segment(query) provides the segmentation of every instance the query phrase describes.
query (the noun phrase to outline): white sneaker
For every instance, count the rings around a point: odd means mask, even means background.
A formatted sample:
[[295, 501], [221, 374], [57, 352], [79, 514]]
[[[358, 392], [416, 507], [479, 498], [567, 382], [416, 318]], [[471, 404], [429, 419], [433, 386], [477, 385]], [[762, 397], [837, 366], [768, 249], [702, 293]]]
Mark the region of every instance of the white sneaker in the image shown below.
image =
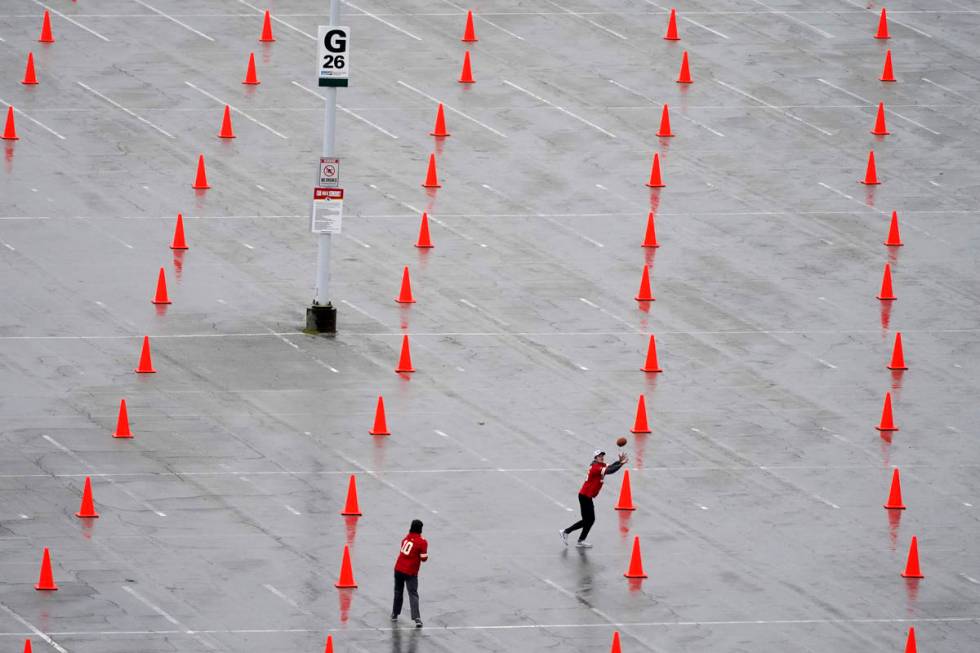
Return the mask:
[[568, 537], [566, 532], [565, 532], [564, 529], [560, 530], [560, 536], [562, 540], [564, 545], [567, 546], [568, 544]]
[[577, 548], [592, 548], [592, 544], [585, 541], [579, 541], [575, 544]]

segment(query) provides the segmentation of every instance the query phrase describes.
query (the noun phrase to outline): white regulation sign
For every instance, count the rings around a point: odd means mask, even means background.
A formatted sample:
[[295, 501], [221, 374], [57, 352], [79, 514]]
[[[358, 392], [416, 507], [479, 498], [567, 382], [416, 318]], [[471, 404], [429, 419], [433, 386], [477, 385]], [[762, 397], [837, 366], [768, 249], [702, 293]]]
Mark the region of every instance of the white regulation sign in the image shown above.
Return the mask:
[[350, 28], [345, 26], [318, 26], [317, 53], [317, 74], [319, 87], [348, 86], [349, 74], [350, 36]]
[[341, 233], [344, 194], [343, 189], [335, 188], [314, 188], [313, 206], [311, 218], [311, 233]]

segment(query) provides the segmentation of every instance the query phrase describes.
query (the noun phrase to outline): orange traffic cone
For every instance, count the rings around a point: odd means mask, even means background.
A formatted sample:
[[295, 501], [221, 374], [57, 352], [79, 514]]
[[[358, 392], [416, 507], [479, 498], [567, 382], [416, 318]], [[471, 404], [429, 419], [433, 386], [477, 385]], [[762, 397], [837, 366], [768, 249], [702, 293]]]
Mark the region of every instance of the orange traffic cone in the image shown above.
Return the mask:
[[659, 243], [657, 241], [655, 228], [654, 215], [652, 211], [648, 215], [648, 219], [644, 239], [641, 247], [651, 248], [655, 248], [659, 247]]
[[335, 583], [335, 587], [340, 588], [357, 588], [353, 573], [348, 545], [345, 544], [344, 548], [339, 581]]
[[21, 83], [27, 85], [36, 85], [38, 82], [35, 71], [33, 53], [29, 51], [24, 78]]
[[219, 138], [231, 139], [237, 137], [234, 133], [231, 117], [230, 106], [226, 105], [224, 110], [222, 122], [219, 134]]
[[42, 562], [38, 584], [35, 585], [35, 589], [41, 591], [55, 591], [59, 589], [54, 582], [49, 551], [48, 547], [44, 547], [43, 552]]
[[178, 212], [174, 234], [170, 248], [177, 250], [184, 250], [188, 249], [185, 238], [184, 233], [182, 214]]
[[912, 536], [905, 570], [902, 572], [901, 576], [908, 578], [923, 578], [924, 576], [921, 572], [918, 555], [917, 538], [916, 536]]
[[882, 7], [880, 15], [877, 32], [874, 37], [877, 39], [889, 39], [888, 26], [887, 22], [886, 9]]
[[894, 423], [892, 412], [892, 408], [890, 392], [886, 392], [881, 419], [879, 424], [875, 428], [880, 431], [899, 431], [898, 427]]
[[326, 640], [325, 651], [324, 653], [334, 653], [332, 635], [328, 635]]
[[647, 413], [645, 403], [645, 397], [641, 394], [639, 397], [636, 412], [634, 424], [630, 431], [633, 433], [650, 433], [651, 431], [648, 424], [647, 417]]
[[138, 373], [155, 373], [156, 371], [152, 365], [150, 343], [148, 336], [144, 336], [138, 367], [134, 370]]
[[649, 265], [644, 265], [642, 274], [640, 287], [637, 296], [634, 298], [638, 301], [656, 301], [652, 294], [649, 273]]
[[427, 213], [423, 212], [421, 219], [418, 239], [414, 247], [423, 248], [433, 248], [434, 246], [431, 241], [429, 231], [428, 220]]
[[52, 32], [49, 11], [45, 9], [43, 16], [41, 33], [38, 40], [42, 43], [51, 43], [55, 42]]
[[632, 500], [630, 478], [628, 469], [625, 469], [623, 477], [619, 497], [614, 509], [618, 510], [631, 511], [635, 510]]
[[258, 85], [260, 82], [257, 77], [255, 62], [254, 53], [250, 53], [246, 76], [242, 83], [248, 85]]
[[395, 301], [399, 303], [415, 303], [412, 293], [409, 271], [407, 266], [404, 266], [400, 292]]
[[120, 438], [127, 439], [133, 437], [130, 428], [127, 407], [125, 399], [121, 399], [117, 420], [117, 425], [113, 435], [114, 438]]
[[907, 370], [908, 368], [905, 363], [903, 351], [901, 332], [896, 332], [891, 360], [887, 366], [888, 369], [897, 370]]
[[677, 27], [676, 18], [676, 9], [671, 8], [668, 25], [666, 33], [663, 38], [666, 40], [680, 40]]
[[893, 294], [890, 264], [886, 263], [884, 267], [882, 282], [879, 294], [877, 297], [880, 300], [895, 300], [898, 298]]
[[877, 185], [881, 183], [877, 177], [875, 159], [873, 149], [869, 153], [866, 171], [866, 175], [862, 183], [866, 185]]
[[659, 154], [655, 152], [653, 158], [650, 176], [649, 180], [646, 185], [652, 188], [657, 188], [664, 187], [665, 185], [662, 180], [660, 167]]
[[427, 169], [426, 178], [422, 186], [426, 188], [440, 188], [441, 186], [438, 180], [437, 173], [435, 156], [434, 153], [430, 155]]
[[897, 81], [894, 76], [892, 65], [891, 49], [887, 50], [882, 75], [880, 80], [886, 82], [893, 82]]
[[889, 495], [887, 501], [883, 506], [885, 508], [891, 510], [903, 510], [907, 507], [903, 504], [902, 500], [899, 469], [895, 468], [893, 472]]
[[275, 40], [272, 30], [270, 10], [266, 10], [264, 16], [263, 25], [259, 41], [262, 42], [274, 42]]
[[693, 83], [690, 72], [688, 54], [685, 50], [682, 55], [682, 61], [679, 76], [676, 83], [681, 83], [688, 84]]
[[648, 578], [643, 569], [639, 538], [639, 537], [635, 535], [628, 569], [624, 576], [627, 578]]
[[340, 515], [347, 516], [362, 516], [358, 502], [355, 475], [351, 474], [349, 478], [349, 482], [347, 496], [345, 506]]
[[204, 155], [202, 153], [199, 157], [195, 181], [192, 187], [195, 189], [206, 189], [210, 188], [207, 178]]
[[476, 42], [478, 39], [475, 34], [474, 21], [472, 11], [468, 11], [464, 30], [464, 34], [461, 40], [463, 42]]
[[404, 334], [402, 343], [400, 356], [398, 364], [395, 370], [396, 372], [409, 373], [415, 371], [412, 365], [409, 340], [408, 336]]
[[446, 137], [450, 136], [446, 128], [443, 102], [438, 104], [437, 114], [433, 131], [429, 134], [438, 137]]
[[618, 631], [614, 631], [610, 653], [621, 653], [620, 637]]
[[908, 633], [907, 641], [906, 644], [905, 653], [917, 653], [916, 639], [914, 627], [910, 627]]
[[167, 291], [165, 273], [164, 269], [162, 266], [159, 271], [156, 292], [152, 302], [154, 304], [169, 304], [173, 303], [169, 299]]
[[86, 477], [84, 487], [83, 494], [79, 510], [76, 514], [76, 517], [83, 518], [98, 518], [99, 516], [95, 510], [90, 477]]
[[25, 640], [24, 648], [23, 649], [23, 653], [32, 653], [32, 647], [30, 639], [29, 638]]
[[651, 334], [649, 340], [647, 356], [645, 363], [641, 370], [645, 372], [662, 372], [662, 370], [659, 366], [655, 339], [655, 335]]
[[7, 115], [2, 139], [7, 140], [16, 140], [20, 137], [17, 135], [15, 125], [14, 110], [13, 106], [8, 106]]
[[888, 236], [884, 244], [887, 246], [903, 246], [900, 235], [897, 215], [897, 211], [893, 211], [890, 224]]
[[667, 104], [663, 104], [660, 126], [656, 136], [663, 138], [664, 137], [673, 137], [674, 135], [671, 131], [669, 112], [669, 108]]
[[472, 73], [471, 64], [470, 52], [466, 50], [460, 76], [458, 80], [459, 83], [476, 83]]
[[376, 413], [373, 427], [368, 433], [372, 435], [390, 435], [386, 422], [386, 416], [383, 397], [379, 395], [376, 407]]
[[883, 102], [879, 102], [874, 126], [871, 132], [874, 135], [886, 135], [890, 134], [886, 126], [885, 114]]

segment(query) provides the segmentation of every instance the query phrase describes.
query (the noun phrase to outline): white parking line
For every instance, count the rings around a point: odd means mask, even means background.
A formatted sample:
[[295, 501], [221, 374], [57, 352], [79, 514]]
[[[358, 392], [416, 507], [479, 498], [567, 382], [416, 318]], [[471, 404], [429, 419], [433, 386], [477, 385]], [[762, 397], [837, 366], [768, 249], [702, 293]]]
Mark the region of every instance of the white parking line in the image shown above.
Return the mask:
[[338, 374], [340, 373], [339, 370], [333, 367], [321, 360], [317, 358], [313, 358], [314, 362], [328, 369], [332, 372]]
[[585, 298], [579, 297], [580, 301], [596, 309], [626, 326], [636, 333], [646, 334], [645, 332], [635, 326], [627, 320], [610, 312], [606, 309], [592, 302]]
[[84, 83], [80, 81], [75, 81], [78, 85], [114, 106], [166, 136], [175, 140], [175, 136], [148, 120], [139, 115]]
[[530, 91], [519, 86], [505, 79], [504, 83], [530, 96], [535, 99], [560, 111], [591, 127], [612, 138], [616, 138], [616, 135], [610, 132], [582, 117], [535, 94]]
[[[645, 99], [654, 104], [658, 104], [655, 99], [633, 89], [613, 79], [607, 80], [614, 85], [632, 94]], [[685, 120], [705, 129], [720, 137], [724, 137], [724, 134], [712, 128], [705, 124], [688, 117], [684, 114], [680, 114], [680, 117]]]
[[[932, 38], [931, 35], [906, 23], [900, 22], [894, 17], [896, 12], [892, 12], [890, 11], [888, 15], [888, 22], [900, 25], [910, 30], [928, 38]], [[870, 8], [871, 2], [867, 5], [861, 4], [852, 0], [842, 0], [855, 7], [859, 8], [872, 14], [877, 15], [876, 9]], [[907, 12], [908, 13], [917, 13], [912, 11]]]
[[500, 319], [495, 316], [488, 311], [476, 305], [464, 298], [460, 298], [459, 302], [479, 312], [480, 312], [490, 319], [502, 326], [510, 326], [510, 323]]
[[108, 38], [92, 29], [76, 21], [68, 16], [45, 4], [37, 0], [31, 0], [36, 4], [44, 8], [54, 14], [90, 33], [104, 41], [109, 42]]
[[122, 589], [130, 594], [139, 601], [164, 618], [173, 625], [181, 625], [179, 621], [160, 607], [153, 603], [129, 586], [122, 586]]
[[833, 136], [832, 133], [826, 130], [782, 109], [720, 80], [714, 80], [719, 84], [731, 90], [755, 101], [766, 107], [804, 124], [814, 129], [827, 136]]
[[[616, 621], [612, 616], [590, 604], [590, 602], [577, 594], [560, 586], [549, 579], [535, 575], [541, 580], [564, 595], [577, 602], [581, 602], [594, 614], [605, 621], [611, 629]], [[642, 638], [630, 632], [626, 627], [620, 626], [619, 628], [623, 635], [632, 638], [640, 646], [654, 653], [661, 653], [661, 649], [654, 648], [645, 641], [648, 638]], [[585, 590], [586, 593], [590, 592], [591, 588]]]
[[[95, 467], [86, 460], [47, 434], [43, 434], [42, 437], [60, 450], [68, 455], [87, 468], [94, 471]], [[150, 504], [136, 495], [124, 486], [117, 485], [113, 479], [107, 476], [106, 480], [114, 486], [119, 489], [152, 512], [161, 517], [166, 517], [166, 514], [157, 510]], [[92, 472], [91, 476], [101, 476]]]
[[133, 0], [133, 1], [165, 18], [208, 40], [214, 42], [213, 38], [195, 29], [175, 18], [146, 3], [141, 0]]
[[206, 96], [214, 100], [220, 104], [229, 106], [231, 110], [235, 112], [277, 136], [283, 139], [288, 139], [288, 137], [272, 128], [232, 105], [200, 88], [189, 81], [185, 81], [185, 84], [196, 90]]
[[759, 0], [751, 0], [754, 2], [770, 11], [770, 12], [784, 17], [808, 28], [827, 38], [834, 38], [833, 35], [813, 25], [794, 17], [787, 12], [778, 10], [763, 3]]
[[[572, 623], [528, 623], [442, 626], [432, 625], [425, 627], [428, 634], [449, 633], [456, 631], [512, 631], [542, 629], [600, 629], [607, 630], [611, 627], [682, 628], [700, 628], [718, 626], [761, 626], [866, 624], [967, 623], [980, 622], [980, 616], [932, 617], [911, 616], [907, 617], [858, 618], [768, 619], [722, 620], [694, 620]], [[117, 636], [122, 637], [179, 635], [183, 634], [234, 635], [263, 634], [279, 635], [284, 634], [322, 634], [323, 628], [232, 628], [228, 629], [213, 628], [189, 631], [184, 630], [64, 631], [49, 632], [50, 636], [65, 637]], [[400, 627], [365, 626], [361, 627], [345, 627], [344, 632], [392, 632]], [[29, 633], [2, 632], [0, 636], [22, 638]]]
[[294, 508], [287, 504], [284, 504], [284, 506], [287, 510], [293, 514], [298, 516], [302, 514]]
[[[316, 40], [315, 36], [283, 20], [274, 14], [270, 14], [271, 20], [283, 25], [296, 32], [303, 35], [312, 40]], [[240, 3], [253, 9], [260, 15], [264, 15], [264, 11], [244, 0], [239, 0]]]
[[[344, 107], [338, 103], [337, 108], [358, 120], [374, 128], [395, 140], [397, 140], [399, 137], [382, 127], [358, 114], [351, 110]], [[291, 83], [301, 89], [325, 101], [326, 99], [324, 96], [311, 89], [304, 86], [296, 81], [292, 81]]]
[[[477, 13], [478, 14], [474, 14], [474, 20], [484, 22], [501, 31], [519, 40], [525, 40], [524, 38], [506, 29]], [[465, 11], [467, 9], [448, 0], [442, 0], [447, 4], [461, 11]]]
[[[817, 81], [844, 93], [850, 96], [867, 103], [871, 107], [875, 106], [873, 102], [841, 87], [831, 83], [819, 77]], [[885, 109], [886, 113], [890, 113], [935, 135], [940, 135], [940, 132], [935, 131], [926, 126], [891, 109], [886, 106]]]
[[972, 102], [976, 100], [945, 86], [939, 84], [927, 78], [922, 77], [922, 80], [947, 92]]
[[506, 138], [506, 135], [484, 123], [436, 98], [425, 93], [401, 80], [398, 80], [397, 83], [434, 102], [443, 104], [445, 108], [473, 122], [499, 136]]
[[551, 4], [568, 14], [585, 21], [602, 30], [622, 40], [629, 40], [626, 36], [600, 24], [590, 19], [579, 13], [573, 11], [556, 3], [551, 0], [546, 0]]
[[[681, 20], [689, 23], [723, 38], [729, 39], [729, 37], [709, 27], [689, 18], [682, 13], [680, 16]], [[657, 4], [650, 0], [646, 0], [647, 3], [664, 11], [669, 11], [666, 7]]]
[[365, 15], [384, 24], [389, 27], [397, 31], [418, 41], [422, 41], [423, 39], [381, 18], [380, 17], [357, 6], [347, 0], [342, 0], [342, 3], [356, 10], [360, 11]]
[[4, 604], [0, 602], [0, 608], [10, 616], [32, 632], [35, 635], [40, 638], [53, 648], [60, 653], [68, 653], [68, 651], [57, 643], [47, 634], [46, 634], [37, 627]]
[[[62, 140], [66, 140], [65, 136], [62, 135], [24, 112], [18, 108], [14, 107], [14, 112], [26, 118], [44, 129], [55, 136]], [[13, 106], [8, 102], [0, 98], [0, 103], [1, 103], [7, 106]]]
[[300, 605], [294, 600], [270, 584], [263, 584], [263, 587], [276, 596], [291, 606], [300, 611], [308, 614], [310, 613], [300, 607]]

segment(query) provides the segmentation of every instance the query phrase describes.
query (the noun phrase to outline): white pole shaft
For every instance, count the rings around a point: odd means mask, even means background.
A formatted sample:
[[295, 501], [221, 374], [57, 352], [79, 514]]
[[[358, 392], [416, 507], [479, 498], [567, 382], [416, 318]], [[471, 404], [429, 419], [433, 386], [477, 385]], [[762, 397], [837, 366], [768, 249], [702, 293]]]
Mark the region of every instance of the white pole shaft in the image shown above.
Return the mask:
[[[332, 234], [328, 233], [320, 233], [318, 237], [318, 248], [316, 278], [314, 292], [314, 305], [324, 305], [330, 303], [329, 289]], [[337, 87], [327, 87], [326, 93], [322, 155], [326, 157], [335, 156], [336, 107]], [[330, 13], [330, 25], [339, 25], [340, 13], [340, 0], [331, 0]]]

